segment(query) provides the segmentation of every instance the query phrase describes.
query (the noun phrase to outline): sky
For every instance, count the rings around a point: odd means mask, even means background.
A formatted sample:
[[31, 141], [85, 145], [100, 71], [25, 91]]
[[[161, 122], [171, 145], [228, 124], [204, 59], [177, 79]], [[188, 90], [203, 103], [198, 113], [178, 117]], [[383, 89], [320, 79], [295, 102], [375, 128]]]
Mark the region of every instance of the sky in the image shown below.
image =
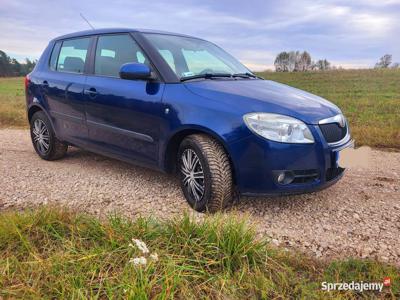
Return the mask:
[[82, 0], [78, 1], [72, 0], [0, 0], [0, 48], [10, 56], [22, 61], [25, 57], [38, 58], [50, 39], [71, 32], [89, 29], [88, 25], [80, 16], [81, 12], [95, 28], [114, 27], [121, 27], [155, 29], [187, 34], [210, 40], [225, 49], [254, 71], [272, 69], [275, 57], [280, 51], [307, 50], [314, 60], [325, 58], [337, 66], [348, 68], [358, 68], [373, 67], [380, 57], [387, 53], [392, 54], [394, 62], [400, 62], [400, 0], [331, 0], [320, 1], [299, 0], [295, 1], [281, 0], [203, 0], [199, 1], [157, 0], [146, 1], [128, 0]]

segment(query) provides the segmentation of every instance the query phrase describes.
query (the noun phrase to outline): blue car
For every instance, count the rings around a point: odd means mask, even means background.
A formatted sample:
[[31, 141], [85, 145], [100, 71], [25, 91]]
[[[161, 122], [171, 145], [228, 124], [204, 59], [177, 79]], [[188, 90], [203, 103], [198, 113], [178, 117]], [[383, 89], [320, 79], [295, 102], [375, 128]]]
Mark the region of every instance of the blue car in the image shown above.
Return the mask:
[[190, 206], [196, 210], [214, 212], [225, 207], [238, 195], [274, 195], [310, 192], [329, 187], [341, 178], [344, 170], [339, 163], [340, 150], [353, 145], [347, 121], [338, 107], [326, 100], [301, 90], [257, 77], [237, 60], [213, 43], [186, 35], [156, 31], [127, 29], [104, 29], [79, 32], [61, 36], [50, 41], [34, 70], [25, 79], [27, 112], [33, 146], [39, 156], [46, 160], [55, 160], [64, 156], [69, 145], [135, 164], [179, 175], [182, 191]]

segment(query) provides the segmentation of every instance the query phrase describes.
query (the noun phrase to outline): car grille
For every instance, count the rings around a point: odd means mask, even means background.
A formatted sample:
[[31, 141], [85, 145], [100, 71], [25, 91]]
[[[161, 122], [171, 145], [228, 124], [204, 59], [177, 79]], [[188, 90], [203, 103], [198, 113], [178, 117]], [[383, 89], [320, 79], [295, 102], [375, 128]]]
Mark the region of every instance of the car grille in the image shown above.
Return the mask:
[[325, 139], [328, 143], [333, 143], [337, 142], [341, 140], [346, 136], [347, 132], [347, 121], [345, 127], [340, 127], [338, 123], [320, 124], [319, 126], [322, 132]]

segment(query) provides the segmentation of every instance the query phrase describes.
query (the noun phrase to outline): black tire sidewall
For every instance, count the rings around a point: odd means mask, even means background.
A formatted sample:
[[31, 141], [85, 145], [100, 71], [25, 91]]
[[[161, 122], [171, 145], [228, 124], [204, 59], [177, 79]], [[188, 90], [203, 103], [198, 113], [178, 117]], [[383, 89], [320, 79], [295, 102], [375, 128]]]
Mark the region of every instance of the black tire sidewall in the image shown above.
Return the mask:
[[[35, 150], [38, 155], [42, 158], [46, 160], [50, 160], [55, 150], [55, 135], [50, 122], [48, 118], [44, 112], [40, 111], [35, 113], [32, 117], [30, 121], [30, 131], [32, 143]], [[34, 121], [38, 119], [39, 119], [44, 122], [45, 126], [46, 126], [49, 133], [49, 150], [44, 154], [38, 149], [36, 144], [34, 141], [34, 136], [33, 131]]]
[[[186, 138], [181, 144], [178, 153], [178, 159], [177, 157], [179, 175], [181, 188], [187, 201], [191, 207], [197, 211], [202, 212], [207, 211], [207, 206], [212, 194], [212, 177], [207, 159], [204, 155], [202, 150], [200, 146], [196, 141], [190, 138]], [[198, 157], [202, 166], [204, 175], [204, 187], [205, 189], [204, 194], [201, 200], [196, 202], [196, 201], [189, 193], [184, 185], [183, 180], [183, 175], [180, 170], [181, 166], [181, 158], [182, 154], [186, 149], [190, 149], [194, 151]]]

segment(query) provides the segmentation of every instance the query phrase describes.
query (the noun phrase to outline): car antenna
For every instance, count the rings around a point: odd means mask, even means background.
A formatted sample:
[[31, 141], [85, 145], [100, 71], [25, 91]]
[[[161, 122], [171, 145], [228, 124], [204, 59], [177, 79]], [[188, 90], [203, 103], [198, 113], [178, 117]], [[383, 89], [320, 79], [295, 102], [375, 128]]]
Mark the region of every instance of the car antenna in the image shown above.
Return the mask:
[[94, 26], [91, 25], [91, 24], [85, 17], [81, 12], [80, 15], [85, 22], [93, 29], [95, 29]]

